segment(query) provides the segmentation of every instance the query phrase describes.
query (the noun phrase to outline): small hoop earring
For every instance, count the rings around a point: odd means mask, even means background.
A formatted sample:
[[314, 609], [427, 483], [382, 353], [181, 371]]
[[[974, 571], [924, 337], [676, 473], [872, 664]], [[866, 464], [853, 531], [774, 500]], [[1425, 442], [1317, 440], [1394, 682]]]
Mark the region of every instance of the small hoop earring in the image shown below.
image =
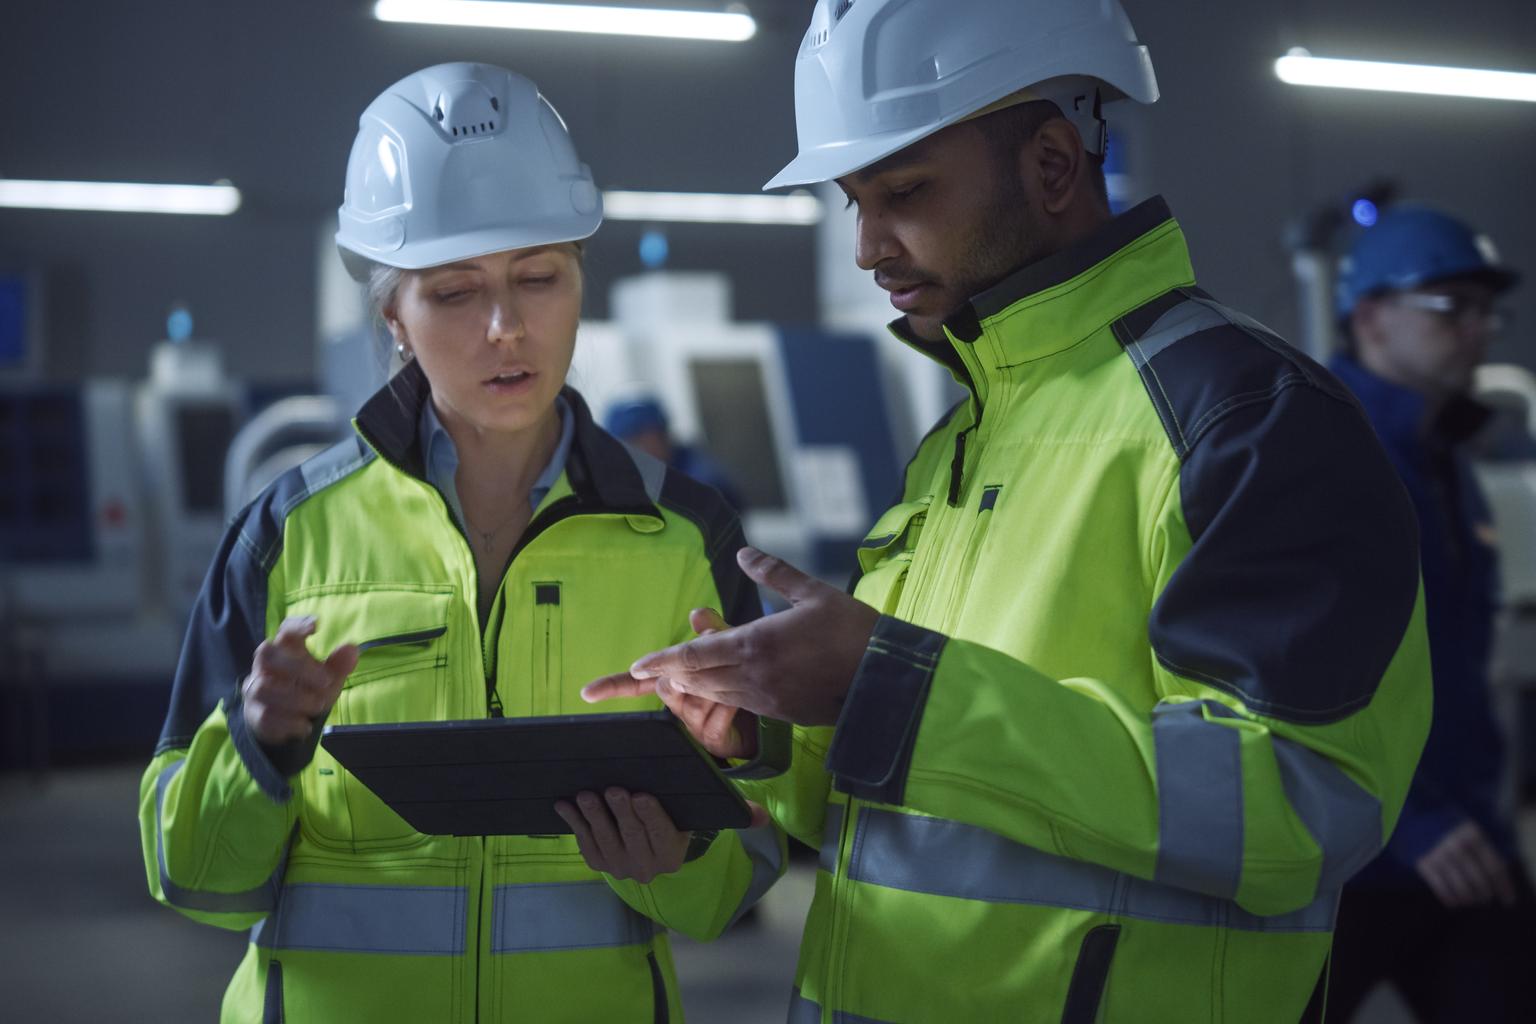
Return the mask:
[[396, 347], [397, 353], [402, 360], [409, 358], [409, 353], [406, 347], [403, 343], [397, 343]]

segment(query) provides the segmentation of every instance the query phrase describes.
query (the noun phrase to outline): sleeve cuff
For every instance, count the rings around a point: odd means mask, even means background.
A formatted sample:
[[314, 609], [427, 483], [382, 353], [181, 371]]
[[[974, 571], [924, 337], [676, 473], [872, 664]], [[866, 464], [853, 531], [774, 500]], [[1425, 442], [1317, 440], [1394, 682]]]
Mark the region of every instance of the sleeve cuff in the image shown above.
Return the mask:
[[[244, 719], [238, 685], [235, 694], [224, 699], [225, 717], [229, 736], [240, 759], [261, 790], [276, 803], [285, 804], [292, 798], [292, 791], [285, 774], [277, 765], [268, 750], [250, 731]], [[297, 770], [286, 775], [296, 774]]]
[[884, 615], [878, 621], [848, 693], [825, 762], [838, 790], [857, 797], [893, 805], [902, 804], [912, 753], [934, 673], [947, 639], [945, 635]]
[[721, 831], [717, 830], [696, 830], [691, 834], [690, 841], [684, 859], [685, 864], [703, 857], [709, 850]]

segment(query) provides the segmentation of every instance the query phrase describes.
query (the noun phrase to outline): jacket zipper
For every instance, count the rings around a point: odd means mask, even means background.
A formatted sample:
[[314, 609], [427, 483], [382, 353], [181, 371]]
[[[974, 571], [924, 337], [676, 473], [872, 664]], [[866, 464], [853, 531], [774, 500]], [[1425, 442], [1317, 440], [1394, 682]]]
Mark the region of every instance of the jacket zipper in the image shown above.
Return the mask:
[[844, 905], [849, 884], [847, 878], [848, 867], [847, 852], [859, 801], [850, 796], [841, 819], [837, 851], [832, 880], [832, 914], [826, 996], [824, 1007], [832, 1012], [835, 1020], [836, 1009], [842, 1002], [842, 974], [846, 957], [843, 953], [850, 916]]
[[[496, 669], [490, 664], [487, 623], [479, 621], [478, 606], [479, 573], [467, 533], [447, 500], [436, 487], [428, 483], [443, 505], [448, 518], [464, 541], [465, 549], [469, 552], [473, 579], [473, 593], [477, 609], [476, 620], [481, 648], [482, 672], [485, 678], [488, 717], [503, 718], [503, 707], [496, 686]], [[518, 555], [536, 538], [555, 524], [581, 513], [580, 502], [574, 495], [558, 500], [525, 529], [503, 567], [500, 591], [491, 611], [501, 604], [497, 629], [494, 635], [498, 636], [506, 613], [505, 579]], [[474, 1021], [479, 1022], [480, 977], [484, 968], [481, 959], [484, 918], [484, 899], [488, 876], [486, 838], [481, 836], [481, 858], [474, 952], [474, 977], [470, 995], [474, 1004]], [[402, 465], [386, 456], [380, 447], [359, 427], [359, 432], [365, 442], [385, 462], [410, 479], [419, 479]]]
[[[842, 1000], [842, 975], [846, 958], [843, 953], [850, 916], [847, 900], [848, 849], [862, 801], [850, 796], [841, 822], [837, 856], [832, 881], [830, 943], [825, 1007], [835, 1013]], [[968, 435], [979, 430], [984, 410], [969, 367], [961, 359], [959, 366], [976, 410], [975, 421], [956, 435], [950, 469], [947, 503], [951, 508], [958, 507], [963, 496], [965, 459]], [[921, 586], [916, 574], [922, 539], [914, 548], [912, 562], [908, 570], [908, 586], [903, 589], [899, 605], [908, 605], [908, 596], [918, 591]], [[921, 536], [932, 536], [939, 526], [939, 510], [933, 506]]]
[[964, 378], [964, 385], [970, 393], [976, 410], [975, 418], [972, 424], [958, 433], [955, 438], [954, 452], [952, 457], [948, 495], [948, 504], [952, 507], [959, 507], [963, 494], [965, 457], [968, 437], [974, 432], [979, 431], [984, 414], [984, 407], [975, 385], [974, 378], [966, 362], [962, 358], [958, 364]]
[[[502, 717], [501, 704], [495, 690], [494, 674], [486, 663], [485, 624], [479, 620], [478, 606], [479, 574], [467, 532], [447, 500], [437, 488], [427, 483], [442, 503], [444, 511], [461, 538], [468, 553], [473, 582], [471, 591], [476, 607], [476, 622], [482, 654], [482, 671], [486, 678], [488, 711], [490, 717]], [[469, 995], [474, 1007], [473, 1019], [478, 1023], [480, 1019], [480, 978], [485, 966], [481, 960], [484, 919], [485, 890], [488, 879], [486, 838], [480, 837], [480, 866], [478, 883], [475, 937], [473, 960], [474, 967]], [[379, 446], [359, 428], [364, 440], [382, 460], [410, 479], [418, 479], [399, 463], [387, 457]]]

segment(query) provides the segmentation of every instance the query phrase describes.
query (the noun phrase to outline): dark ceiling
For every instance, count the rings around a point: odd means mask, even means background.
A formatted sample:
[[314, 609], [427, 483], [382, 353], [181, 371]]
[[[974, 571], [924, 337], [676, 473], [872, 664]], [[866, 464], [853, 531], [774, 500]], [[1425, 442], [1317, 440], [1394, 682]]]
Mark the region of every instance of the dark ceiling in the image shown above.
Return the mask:
[[[358, 114], [382, 88], [419, 67], [447, 60], [481, 60], [510, 66], [536, 80], [570, 125], [580, 151], [605, 188], [753, 192], [794, 153], [792, 63], [812, 0], [748, 0], [760, 32], [743, 45], [395, 25], [373, 21], [367, 0], [146, 0], [139, 2], [10, 2], [0, 34], [0, 94], [8, 99], [0, 131], [0, 177], [198, 182], [228, 177], [243, 189], [246, 205], [232, 218], [183, 218], [0, 210], [0, 264], [41, 270], [48, 282], [49, 369], [59, 377], [86, 373], [139, 374], [171, 301], [189, 300], [204, 332], [226, 341], [235, 371], [266, 378], [308, 376], [314, 343], [315, 262], [322, 225], [333, 215]], [[1194, 242], [1197, 268], [1212, 289], [1286, 331], [1293, 325], [1289, 261], [1278, 241], [1283, 224], [1298, 212], [1384, 172], [1401, 178], [1407, 195], [1448, 205], [1497, 232], [1510, 258], [1536, 270], [1536, 206], [1526, 196], [1536, 161], [1536, 105], [1293, 89], [1276, 82], [1269, 65], [1292, 44], [1326, 54], [1536, 69], [1536, 4], [1528, 0], [1463, 0], [1451, 10], [1442, 0], [1294, 0], [1125, 0], [1157, 67], [1164, 100], [1125, 122], [1134, 172], [1145, 190], [1166, 193]], [[732, 277], [739, 319], [807, 322], [817, 318], [813, 230], [791, 227], [669, 226], [673, 267], [722, 269]], [[590, 247], [590, 315], [605, 315], [608, 284], [641, 268], [636, 247], [643, 225], [609, 221]]]

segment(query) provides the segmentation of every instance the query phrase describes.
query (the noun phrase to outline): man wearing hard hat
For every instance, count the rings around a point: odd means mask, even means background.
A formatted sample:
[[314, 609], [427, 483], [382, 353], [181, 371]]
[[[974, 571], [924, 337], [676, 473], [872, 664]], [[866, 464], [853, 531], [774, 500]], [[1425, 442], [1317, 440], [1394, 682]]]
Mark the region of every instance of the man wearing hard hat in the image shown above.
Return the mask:
[[1529, 874], [1521, 862], [1512, 823], [1501, 805], [1505, 765], [1503, 739], [1494, 719], [1489, 683], [1498, 571], [1491, 514], [1472, 469], [1466, 446], [1492, 412], [1471, 398], [1475, 372], [1502, 323], [1496, 300], [1519, 281], [1515, 272], [1502, 265], [1488, 238], [1439, 210], [1414, 206], [1392, 209], [1358, 237], [1344, 263], [1337, 304], [1348, 347], [1333, 363], [1334, 372], [1356, 393], [1387, 449], [1417, 511], [1435, 693], [1433, 726], [1397, 828], [1382, 854], [1346, 888], [1337, 925], [1329, 1008], [1345, 1019], [1380, 981], [1390, 981], [1423, 1021], [1536, 1021], [1536, 988], [1528, 960], [1536, 944], [1536, 911]]
[[822, 851], [789, 1018], [797, 1022], [1297, 1022], [1323, 971], [1340, 887], [1391, 834], [1429, 724], [1430, 682], [1412, 510], [1367, 420], [1339, 382], [1257, 323], [1199, 290], [1180, 227], [1160, 198], [1112, 216], [1101, 179], [1114, 103], [1158, 98], [1149, 56], [1115, 0], [818, 0], [795, 67], [799, 153], [770, 187], [834, 180], [860, 212], [855, 258], [891, 295], [899, 338], [947, 368], [969, 393], [918, 446], [899, 497], [859, 546], [862, 573], [851, 598], [749, 548], [742, 568], [792, 601], [788, 611], [733, 629], [695, 614], [701, 638], [638, 660], [630, 676], [593, 683], [590, 699], [654, 687], [719, 755], [747, 754], [732, 706], [797, 722], [793, 772], [751, 790], [785, 827]]

